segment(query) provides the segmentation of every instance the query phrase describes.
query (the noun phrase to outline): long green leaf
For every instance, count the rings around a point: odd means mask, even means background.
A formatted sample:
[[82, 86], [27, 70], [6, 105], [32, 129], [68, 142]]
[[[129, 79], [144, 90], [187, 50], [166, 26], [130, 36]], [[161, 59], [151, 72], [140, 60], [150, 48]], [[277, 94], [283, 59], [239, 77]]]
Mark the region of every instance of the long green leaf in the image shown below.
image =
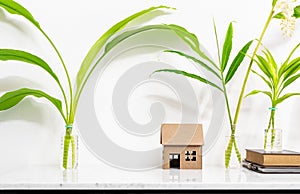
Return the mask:
[[184, 57], [193, 61], [199, 64], [206, 69], [211, 72], [215, 75], [221, 80], [222, 79], [220, 75], [208, 65], [200, 60], [195, 58], [195, 57], [189, 55], [179, 51], [173, 50], [165, 50], [164, 52], [174, 53]]
[[40, 28], [40, 27], [39, 23], [35, 20], [30, 12], [21, 5], [16, 2], [12, 0], [0, 0], [0, 7], [4, 8], [7, 11], [12, 14], [16, 14], [24, 17], [28, 20], [34, 25], [38, 28]]
[[289, 62], [291, 58], [295, 51], [299, 48], [300, 44], [299, 42], [293, 49], [292, 52], [291, 51], [288, 57], [285, 61], [281, 66], [278, 73], [278, 77], [281, 77], [282, 75], [286, 70], [289, 66]]
[[0, 99], [0, 111], [6, 110], [11, 108], [18, 104], [20, 102], [26, 97], [29, 96], [33, 96], [39, 98], [45, 98], [51, 102], [58, 110], [61, 114], [65, 121], [66, 121], [66, 119], [63, 113], [62, 109], [62, 105], [61, 101], [43, 92], [43, 91], [26, 88], [22, 88], [17, 90], [8, 92], [1, 96]]
[[226, 68], [230, 55], [232, 48], [233, 31], [233, 28], [232, 21], [229, 25], [226, 35], [226, 37], [223, 45], [222, 56], [221, 70], [223, 73]]
[[266, 49], [262, 51], [266, 57], [268, 62], [270, 62], [267, 64], [270, 64], [272, 68], [271, 68], [275, 75], [275, 71], [276, 73], [278, 66], [277, 68], [277, 64], [273, 56], [269, 50], [267, 49]]
[[185, 71], [170, 69], [160, 69], [162, 70], [158, 70], [152, 73], [152, 74], [160, 72], [169, 72], [178, 74], [183, 75], [187, 77], [195, 79], [199, 81], [210, 85], [214, 87], [223, 92], [223, 91], [220, 87], [215, 84], [211, 82], [206, 79], [194, 74], [185, 72]]
[[273, 18], [278, 19], [284, 19], [287, 17], [281, 12], [279, 13], [274, 16], [273, 17]]
[[245, 96], [245, 98], [249, 96], [259, 94], [259, 93], [267, 95], [271, 100], [272, 98], [272, 94], [270, 92], [266, 91], [256, 90], [254, 90], [252, 91]]
[[272, 91], [272, 87], [273, 89], [271, 82], [268, 81], [264, 76], [253, 70], [251, 70], [254, 74], [260, 77], [268, 86]]
[[278, 104], [282, 102], [288, 98], [293, 96], [300, 95], [300, 93], [290, 93], [286, 94], [279, 98], [278, 99], [276, 102], [276, 104]]
[[142, 16], [155, 10], [164, 8], [169, 9], [169, 7], [165, 6], [159, 6], [157, 7], [152, 7], [139, 12], [134, 14], [119, 22], [113, 26], [101, 36], [91, 48], [82, 63], [76, 78], [77, 87], [81, 88], [80, 87], [89, 69], [95, 58], [99, 52], [111, 37], [116, 33], [122, 29], [130, 22], [136, 19], [137, 18]]
[[218, 69], [220, 69], [219, 68], [212, 59], [205, 54], [200, 48], [199, 40], [198, 39], [196, 35], [190, 32], [184, 28], [180, 26], [173, 24], [169, 25], [168, 25], [170, 29], [174, 31], [177, 35], [191, 47], [193, 51], [194, 51], [202, 58], [208, 61], [212, 64]]
[[232, 63], [233, 64], [231, 64], [226, 76], [225, 81], [226, 84], [230, 81], [241, 64], [245, 57], [247, 52], [251, 45], [253, 41], [250, 41], [242, 48], [234, 59]]
[[283, 86], [282, 91], [284, 89], [299, 78], [300, 78], [300, 74], [296, 74], [298, 75], [293, 76], [285, 81]]
[[300, 70], [300, 57], [299, 57], [295, 59], [290, 62], [284, 73], [284, 80], [286, 80], [290, 77], [292, 76]]
[[270, 73], [270, 68], [268, 63], [262, 56], [258, 55], [256, 56], [258, 60], [255, 60], [255, 61], [262, 72], [271, 80], [273, 80], [273, 76], [271, 72]]
[[147, 31], [154, 30], [170, 30], [168, 26], [168, 25], [163, 24], [160, 24], [156, 25], [148, 25], [140, 27], [137, 28], [132, 30], [128, 30], [117, 35], [111, 40], [107, 42], [103, 55], [104, 55], [107, 53], [117, 45], [121, 42], [137, 34], [139, 34]]
[[0, 49], [0, 60], [5, 61], [11, 60], [24, 62], [35, 65], [40, 67], [50, 74], [58, 83], [60, 83], [58, 78], [56, 74], [55, 74], [47, 63], [39, 57], [27, 52], [19, 50], [7, 49]]

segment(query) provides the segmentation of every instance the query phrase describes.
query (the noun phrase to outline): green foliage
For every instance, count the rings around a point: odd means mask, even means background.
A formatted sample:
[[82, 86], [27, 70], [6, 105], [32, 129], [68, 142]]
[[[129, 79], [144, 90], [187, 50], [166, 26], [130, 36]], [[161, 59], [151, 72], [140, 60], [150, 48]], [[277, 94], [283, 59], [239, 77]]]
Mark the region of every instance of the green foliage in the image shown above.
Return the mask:
[[[275, 60], [270, 51], [266, 47], [263, 51], [263, 55], [256, 55], [255, 61], [262, 74], [255, 72], [257, 71], [251, 71], [266, 83], [268, 87], [268, 91], [255, 90], [249, 93], [246, 97], [253, 95], [259, 94], [260, 93], [265, 94], [269, 98], [271, 106], [271, 112], [268, 126], [267, 131], [272, 128], [273, 130], [275, 126], [275, 114], [276, 106], [284, 101], [290, 97], [300, 95], [300, 93], [291, 93], [283, 94], [284, 90], [299, 78], [300, 74], [296, 74], [300, 69], [300, 57], [291, 60], [292, 55], [300, 45], [299, 43], [291, 52], [285, 61], [281, 66], [278, 66]], [[267, 135], [264, 141], [264, 146], [266, 146], [266, 141]], [[273, 145], [273, 140], [271, 141], [272, 145]]]
[[[113, 37], [116, 33], [123, 29], [127, 24], [136, 19], [149, 13], [159, 9], [172, 9], [166, 6], [161, 6], [153, 7], [141, 11], [132, 15], [117, 23], [101, 36], [91, 48], [85, 58], [77, 75], [77, 85], [75, 99], [74, 103], [72, 99], [74, 98], [73, 93], [72, 85], [67, 68], [58, 50], [52, 41], [46, 33], [42, 29], [39, 24], [28, 10], [21, 5], [16, 2], [12, 0], [0, 0], [0, 7], [4, 8], [7, 11], [12, 14], [16, 14], [23, 17], [33, 24], [46, 38], [50, 43], [56, 52], [61, 61], [65, 71], [68, 81], [70, 96], [68, 101], [67, 97], [58, 77], [57, 76], [46, 62], [39, 57], [28, 52], [24, 51], [9, 49], [0, 49], [0, 60], [5, 61], [9, 60], [13, 60], [23, 62], [29, 64], [38, 66], [46, 71], [56, 81], [59, 86], [64, 97], [66, 108], [65, 114], [62, 112], [67, 125], [69, 123], [73, 123], [75, 115], [77, 102], [78, 102], [81, 92], [88, 78], [87, 73], [90, 75], [93, 69], [90, 68], [94, 61], [96, 56], [101, 50], [105, 48], [105, 52], [103, 56], [108, 53], [111, 49], [125, 39], [142, 32], [146, 30], [164, 28], [169, 30], [169, 27], [162, 25], [157, 25], [142, 27], [136, 29], [135, 33], [127, 33], [126, 37], [122, 36]], [[110, 44], [106, 46], [109, 40]], [[161, 13], [156, 15], [158, 16], [163, 13]], [[95, 67], [98, 63], [93, 66]]]
[[78, 73], [77, 75], [76, 82], [78, 88], [81, 88], [84, 81], [84, 79], [86, 75], [96, 56], [100, 51], [109, 39], [115, 34], [121, 30], [130, 22], [141, 16], [142, 16], [155, 10], [165, 8], [170, 9], [169, 7], [165, 6], [160, 6], [156, 7], [152, 7], [148, 9], [139, 12], [130, 16], [123, 20], [119, 22], [113, 26], [101, 36], [91, 48], [82, 63]]
[[[57, 76], [46, 62], [39, 57], [30, 53], [24, 51], [9, 49], [0, 49], [0, 60], [4, 61], [11, 60], [23, 62], [40, 67], [48, 73], [58, 84], [63, 95], [65, 104], [66, 111], [63, 113], [61, 101], [47, 94], [43, 91], [25, 88], [14, 91], [11, 91], [6, 93], [0, 97], [0, 111], [9, 109], [21, 102], [25, 97], [30, 96], [41, 98], [45, 98], [57, 108], [65, 122], [67, 126], [72, 126], [75, 116], [77, 104], [84, 86], [92, 72], [106, 54], [114, 47], [127, 38], [150, 29], [171, 29], [166, 25], [140, 26], [133, 31], [131, 31], [125, 34], [118, 35], [116, 34], [132, 21], [151, 12], [161, 9], [170, 9], [168, 6], [161, 6], [153, 7], [141, 11], [130, 16], [119, 22], [113, 26], [99, 38], [91, 48], [83, 61], [78, 73], [76, 81], [77, 85], [74, 96], [71, 80], [66, 66], [61, 55], [53, 42], [49, 37], [42, 29], [39, 24], [28, 10], [13, 0], [0, 0], [0, 6], [11, 14], [15, 14], [23, 17], [33, 24], [44, 36], [49, 42], [55, 51], [60, 60], [65, 72], [68, 81], [69, 95], [69, 99], [67, 99], [66, 93], [61, 84]], [[75, 156], [74, 149], [74, 140], [71, 134], [73, 128], [66, 128], [66, 133], [71, 140], [72, 152], [72, 167], [74, 167]], [[69, 141], [64, 144], [63, 168], [67, 168], [68, 153], [70, 142]], [[96, 57], [101, 51], [105, 51], [101, 58], [97, 60]], [[164, 13], [157, 13], [155, 17], [156, 17]]]
[[[300, 74], [295, 75], [300, 69], [300, 57], [294, 58], [296, 59], [291, 60], [292, 55], [299, 46], [299, 43], [292, 51], [291, 53], [282, 65], [279, 67], [275, 61], [270, 51], [266, 47], [263, 51], [263, 55], [256, 55], [256, 62], [263, 75], [260, 74], [255, 71], [251, 71], [264, 81], [268, 86], [269, 90], [267, 95], [271, 101], [273, 107], [274, 107], [288, 98], [298, 94], [294, 94], [281, 95], [285, 88], [286, 88], [300, 77]], [[256, 94], [259, 92], [252, 92], [246, 96]], [[257, 91], [259, 90], [254, 90]]]

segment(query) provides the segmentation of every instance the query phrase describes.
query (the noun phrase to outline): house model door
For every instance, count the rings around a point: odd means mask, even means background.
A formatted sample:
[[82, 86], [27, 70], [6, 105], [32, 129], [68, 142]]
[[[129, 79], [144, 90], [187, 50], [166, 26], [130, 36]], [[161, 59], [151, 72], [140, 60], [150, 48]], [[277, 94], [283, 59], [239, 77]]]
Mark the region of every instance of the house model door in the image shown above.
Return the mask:
[[176, 168], [180, 169], [180, 154], [169, 154], [170, 169], [171, 168]]

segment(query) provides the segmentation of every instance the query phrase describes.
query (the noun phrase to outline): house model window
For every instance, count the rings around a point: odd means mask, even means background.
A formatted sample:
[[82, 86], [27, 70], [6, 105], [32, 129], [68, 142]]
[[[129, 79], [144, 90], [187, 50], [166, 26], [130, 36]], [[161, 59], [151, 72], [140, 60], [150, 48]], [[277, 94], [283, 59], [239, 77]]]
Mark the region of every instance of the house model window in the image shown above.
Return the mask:
[[185, 151], [185, 161], [196, 161], [196, 151]]
[[203, 137], [202, 124], [163, 124], [161, 127], [161, 143], [163, 146], [163, 168], [166, 169], [172, 168], [183, 169], [202, 169], [202, 155]]

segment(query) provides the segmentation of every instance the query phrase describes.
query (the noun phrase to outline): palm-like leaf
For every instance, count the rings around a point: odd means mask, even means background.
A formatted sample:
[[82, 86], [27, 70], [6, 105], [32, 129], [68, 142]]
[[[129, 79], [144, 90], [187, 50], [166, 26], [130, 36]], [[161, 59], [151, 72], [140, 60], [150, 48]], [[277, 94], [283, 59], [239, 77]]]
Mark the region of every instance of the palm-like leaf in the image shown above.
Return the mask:
[[173, 50], [165, 50], [164, 52], [174, 53], [184, 57], [193, 61], [200, 65], [212, 73], [220, 79], [222, 79], [220, 75], [217, 72], [204, 62], [192, 56], [179, 51]]
[[33, 96], [39, 98], [45, 98], [55, 106], [65, 120], [66, 122], [66, 118], [64, 116], [62, 109], [62, 105], [61, 101], [49, 95], [42, 91], [38, 90], [31, 89], [27, 88], [22, 88], [17, 90], [8, 92], [1, 96], [0, 99], [0, 111], [6, 110], [11, 108], [13, 107], [22, 101], [25, 97], [29, 96]]
[[255, 90], [252, 91], [245, 96], [246, 97], [253, 95], [260, 94], [260, 93], [263, 94], [267, 95], [271, 100], [272, 98], [272, 93], [267, 91]]
[[43, 69], [47, 72], [55, 79], [57, 83], [61, 83], [60, 82], [57, 76], [46, 62], [42, 59], [30, 53], [24, 51], [11, 49], [0, 49], [0, 60], [4, 61], [8, 61], [11, 60], [23, 62], [41, 67]]
[[245, 55], [248, 51], [253, 41], [250, 41], [242, 48], [234, 59], [230, 66], [225, 79], [225, 83], [227, 84], [232, 78], [236, 72], [237, 70], [240, 66], [245, 57]]
[[195, 79], [199, 81], [210, 85], [219, 90], [223, 92], [223, 90], [218, 86], [212, 82], [200, 76], [180, 70], [168, 69], [160, 69], [162, 70], [158, 70], [152, 73], [165, 72], [169, 72], [177, 74], [183, 75], [187, 77]]
[[225, 70], [231, 53], [232, 47], [233, 30], [233, 28], [232, 23], [230, 23], [227, 31], [225, 40], [223, 45], [222, 54], [221, 67], [221, 71], [224, 72], [224, 70]]
[[300, 93], [288, 93], [284, 95], [276, 100], [276, 104], [282, 103], [283, 101], [293, 96], [299, 96], [300, 94]]
[[[279, 68], [276, 62], [270, 51], [266, 47], [263, 52], [265, 56], [256, 55], [255, 61], [261, 71], [264, 75], [259, 74], [255, 71], [251, 71], [255, 74], [265, 82], [269, 86], [270, 91], [265, 91], [255, 90], [246, 96], [263, 93], [269, 96], [273, 107], [274, 107], [288, 98], [294, 96], [299, 95], [299, 93], [290, 93], [280, 96], [284, 89], [294, 82], [299, 78], [300, 78], [300, 74], [296, 74], [300, 69], [300, 57], [291, 60], [292, 55], [299, 46], [299, 43], [291, 52], [283, 64]], [[274, 119], [273, 117], [270, 119]]]

